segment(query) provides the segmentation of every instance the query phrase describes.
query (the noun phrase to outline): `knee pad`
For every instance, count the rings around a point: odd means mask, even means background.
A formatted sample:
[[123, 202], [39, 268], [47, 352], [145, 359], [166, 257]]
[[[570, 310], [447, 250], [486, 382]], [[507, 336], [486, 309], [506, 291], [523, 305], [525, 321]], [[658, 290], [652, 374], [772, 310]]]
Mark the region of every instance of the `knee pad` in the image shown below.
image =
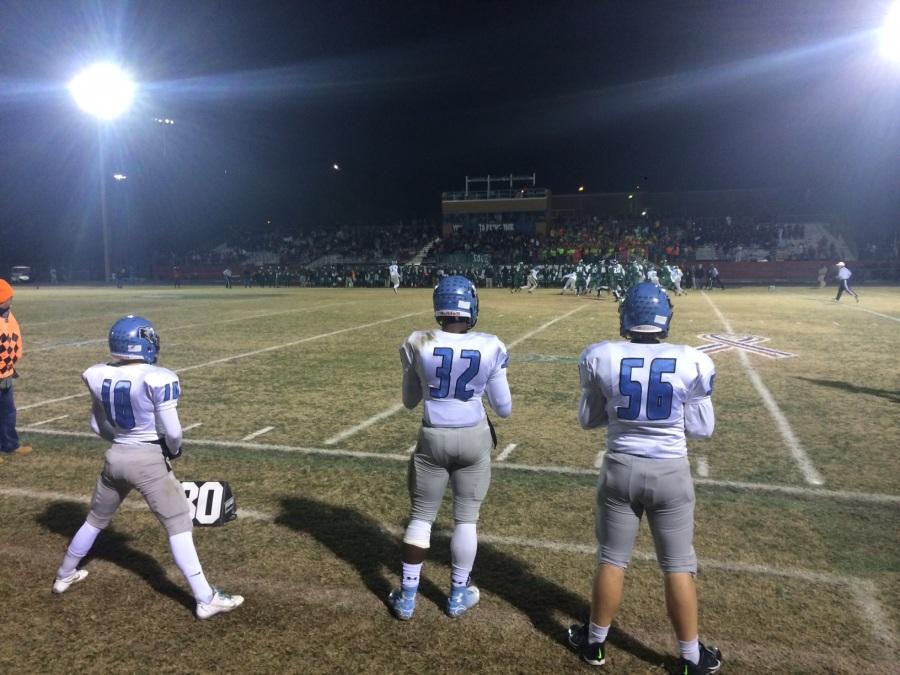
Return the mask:
[[407, 528], [403, 539], [403, 543], [426, 549], [430, 548], [430, 538], [432, 526], [430, 522], [416, 519], [412, 519]]

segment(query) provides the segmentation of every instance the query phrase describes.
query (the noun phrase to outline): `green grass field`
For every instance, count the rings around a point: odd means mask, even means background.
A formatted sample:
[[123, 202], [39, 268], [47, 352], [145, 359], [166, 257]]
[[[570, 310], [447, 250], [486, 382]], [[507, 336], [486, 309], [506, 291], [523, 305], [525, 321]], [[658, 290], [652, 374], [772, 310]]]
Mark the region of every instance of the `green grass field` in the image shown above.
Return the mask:
[[[577, 356], [588, 343], [619, 337], [616, 307], [612, 301], [565, 297], [544, 288], [533, 295], [483, 291], [478, 329], [498, 334], [509, 347], [513, 416], [499, 422], [493, 481], [479, 524], [480, 546], [473, 579], [482, 589], [481, 605], [457, 621], [441, 613], [450, 576], [447, 538], [436, 535], [413, 622], [394, 621], [384, 601], [399, 572], [399, 536], [407, 518], [406, 462], [422, 413], [401, 409], [398, 346], [412, 330], [432, 327], [430, 291], [184, 288], [20, 289], [12, 305], [25, 333], [26, 352], [16, 390], [20, 434], [36, 451], [0, 464], [0, 626], [0, 673], [391, 672], [558, 672], [586, 667], [564, 645], [566, 626], [586, 616], [593, 559], [594, 466], [605, 437], [579, 428]], [[900, 619], [900, 348], [900, 289], [861, 287], [861, 303], [830, 303], [835, 289], [737, 289], [676, 297], [671, 340], [699, 346], [702, 333], [729, 333], [770, 338], [764, 345], [796, 356], [776, 360], [732, 349], [711, 354], [717, 368], [715, 436], [690, 445], [698, 501], [695, 545], [700, 561], [701, 638], [723, 649], [726, 673], [895, 673]], [[163, 529], [133, 495], [85, 562], [92, 576], [60, 598], [49, 589], [68, 540], [83, 520], [106, 444], [90, 434], [88, 397], [79, 377], [84, 368], [107, 359], [106, 331], [125, 312], [151, 318], [162, 338], [161, 364], [178, 372], [183, 385], [179, 414], [186, 431], [185, 456], [174, 465], [180, 479], [230, 481], [242, 516], [224, 527], [195, 529], [195, 540], [210, 582], [248, 598], [241, 610], [203, 623], [194, 619], [188, 589], [171, 559]], [[676, 664], [677, 646], [665, 615], [661, 581], [645, 524], [626, 583], [626, 598], [611, 640], [607, 673], [665, 673]], [[435, 529], [446, 533], [452, 526], [446, 503]]]

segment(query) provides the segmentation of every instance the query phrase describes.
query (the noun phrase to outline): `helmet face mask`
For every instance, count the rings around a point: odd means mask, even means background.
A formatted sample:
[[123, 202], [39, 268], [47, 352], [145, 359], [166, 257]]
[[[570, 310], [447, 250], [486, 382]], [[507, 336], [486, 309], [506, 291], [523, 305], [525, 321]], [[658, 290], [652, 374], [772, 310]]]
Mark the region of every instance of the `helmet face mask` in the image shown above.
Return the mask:
[[157, 360], [160, 347], [160, 341], [159, 337], [150, 321], [140, 316], [128, 315], [116, 321], [111, 328], [109, 334], [109, 346], [112, 356], [122, 360], [133, 361], [141, 361], [148, 364], [154, 364]]
[[671, 321], [674, 311], [666, 293], [652, 282], [646, 281], [637, 284], [629, 289], [619, 308], [620, 318], [620, 335], [627, 338], [634, 334], [651, 335], [661, 338], [667, 338]]
[[443, 277], [433, 291], [433, 300], [434, 316], [440, 325], [443, 318], [454, 318], [465, 321], [470, 329], [475, 326], [478, 316], [478, 299], [476, 287], [467, 277], [457, 275]]

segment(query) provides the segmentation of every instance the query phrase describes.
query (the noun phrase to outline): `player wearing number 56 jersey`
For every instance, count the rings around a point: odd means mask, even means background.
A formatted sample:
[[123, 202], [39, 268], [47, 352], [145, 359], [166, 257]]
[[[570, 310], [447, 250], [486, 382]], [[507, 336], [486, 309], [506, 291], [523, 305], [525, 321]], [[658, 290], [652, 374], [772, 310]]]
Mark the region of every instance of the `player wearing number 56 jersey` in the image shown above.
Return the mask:
[[429, 548], [432, 524], [436, 517], [448, 482], [452, 486], [454, 530], [451, 540], [451, 587], [445, 610], [452, 617], [460, 616], [479, 601], [479, 589], [469, 581], [477, 550], [477, 524], [480, 507], [490, 485], [490, 453], [496, 442], [482, 402], [485, 392], [492, 408], [501, 418], [511, 415], [512, 403], [507, 378], [507, 349], [495, 335], [471, 332], [478, 318], [478, 299], [475, 285], [464, 276], [448, 276], [440, 281], [433, 294], [434, 315], [442, 329], [412, 332], [400, 349], [403, 374], [402, 395], [404, 405], [411, 409], [423, 402], [423, 420], [414, 454], [409, 464], [408, 483], [411, 502], [410, 520], [403, 539], [401, 587], [391, 592], [389, 602], [395, 617], [404, 620], [412, 619], [422, 566]]
[[116, 322], [109, 332], [109, 347], [115, 362], [95, 365], [84, 372], [83, 379], [91, 394], [92, 404], [91, 426], [94, 432], [113, 444], [106, 452], [104, 468], [97, 480], [87, 518], [70, 543], [52, 588], [54, 593], [62, 594], [73, 584], [83, 581], [89, 572], [76, 568], [132, 489], [137, 489], [166, 530], [175, 562], [185, 577], [197, 602], [196, 615], [202, 619], [234, 609], [243, 602], [242, 596], [231, 596], [210, 586], [205, 577], [192, 538], [192, 523], [187, 498], [168, 461], [181, 455], [182, 431], [176, 408], [180, 397], [180, 381], [173, 371], [156, 366], [160, 343], [152, 324], [142, 317], [129, 315]]
[[578, 418], [585, 429], [608, 425], [605, 456], [601, 467], [597, 493], [596, 534], [598, 541], [598, 565], [594, 579], [590, 623], [570, 627], [569, 640], [589, 665], [602, 666], [606, 660], [606, 637], [623, 595], [624, 578], [642, 516], [646, 512], [665, 582], [665, 599], [681, 652], [680, 674], [716, 673], [721, 665], [721, 652], [699, 643], [697, 599], [694, 581], [698, 563], [692, 546], [694, 494], [685, 438], [710, 438], [715, 422], [711, 398], [716, 371], [708, 356], [688, 346], [660, 343], [667, 336], [673, 312], [667, 294], [652, 282], [644, 280], [629, 289], [620, 307], [620, 333], [628, 342], [604, 342], [586, 347], [579, 360], [582, 393]]

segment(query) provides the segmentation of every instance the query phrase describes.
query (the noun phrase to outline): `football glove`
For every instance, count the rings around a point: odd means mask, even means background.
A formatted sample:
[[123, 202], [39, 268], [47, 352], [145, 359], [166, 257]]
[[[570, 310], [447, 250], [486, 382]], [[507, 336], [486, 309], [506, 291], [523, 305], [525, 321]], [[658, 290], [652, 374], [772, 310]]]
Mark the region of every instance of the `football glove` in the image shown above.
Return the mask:
[[183, 450], [183, 446], [174, 451], [169, 448], [166, 443], [165, 438], [160, 438], [159, 440], [164, 456], [168, 460], [173, 460], [179, 458], [182, 454]]

